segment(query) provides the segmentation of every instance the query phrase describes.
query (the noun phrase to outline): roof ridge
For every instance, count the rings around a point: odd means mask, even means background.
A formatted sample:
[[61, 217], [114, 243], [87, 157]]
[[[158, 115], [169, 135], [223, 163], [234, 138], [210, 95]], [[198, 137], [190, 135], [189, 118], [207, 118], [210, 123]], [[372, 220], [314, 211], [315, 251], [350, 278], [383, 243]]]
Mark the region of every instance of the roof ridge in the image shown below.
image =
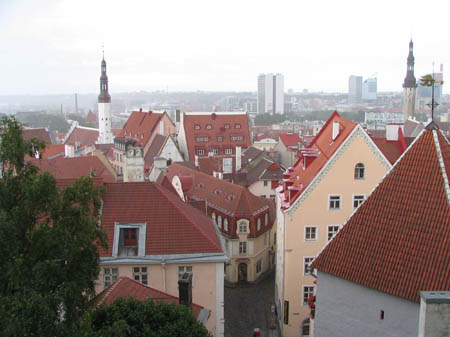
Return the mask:
[[[207, 234], [201, 226], [197, 226], [199, 225], [194, 221], [184, 212], [179, 205], [177, 205], [170, 200], [169, 195], [173, 198], [177, 198], [177, 200], [187, 207], [192, 207], [195, 211], [201, 213], [203, 216], [203, 213], [199, 210], [192, 206], [180, 200], [178, 195], [175, 195], [164, 188], [163, 188], [157, 184], [151, 184], [154, 186], [158, 189], [167, 201], [171, 202], [172, 206], [178, 209], [185, 218], [198, 230], [201, 235], [213, 245], [217, 248], [219, 248], [221, 252], [224, 253], [220, 243], [220, 239], [221, 238], [217, 237], [219, 241], [219, 247], [217, 245]], [[210, 219], [210, 218], [205, 215], [206, 219]], [[214, 224], [212, 224], [212, 219], [211, 221], [211, 225], [214, 226]], [[216, 234], [217, 236], [217, 231]]]
[[97, 305], [101, 305], [109, 295], [117, 286], [124, 278], [124, 276], [121, 276], [112, 284], [106, 289], [105, 289], [102, 297], [97, 304]]
[[[433, 140], [435, 144], [438, 158], [438, 160], [441, 170], [442, 175], [444, 182], [444, 186], [445, 192], [449, 206], [450, 208], [450, 191], [449, 180], [446, 172], [445, 163], [443, 159], [443, 157], [437, 132], [436, 131], [440, 129], [434, 129], [432, 130], [433, 136]], [[447, 137], [442, 137], [445, 138]]]

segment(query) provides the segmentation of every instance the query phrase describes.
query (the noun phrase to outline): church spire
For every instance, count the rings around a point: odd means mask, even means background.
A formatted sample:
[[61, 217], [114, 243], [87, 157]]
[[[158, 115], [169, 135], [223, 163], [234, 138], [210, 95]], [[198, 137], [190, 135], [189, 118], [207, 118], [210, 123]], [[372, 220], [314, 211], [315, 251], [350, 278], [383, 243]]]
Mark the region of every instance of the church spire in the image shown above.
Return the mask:
[[111, 97], [108, 90], [108, 79], [106, 71], [106, 63], [103, 54], [103, 58], [101, 63], [101, 67], [100, 88], [100, 93], [98, 97], [98, 102], [101, 103], [110, 103], [111, 101]]
[[409, 52], [407, 60], [407, 74], [404, 81], [403, 86], [405, 88], [416, 88], [417, 84], [416, 79], [414, 75], [414, 63], [413, 46], [413, 42], [411, 38], [409, 45]]

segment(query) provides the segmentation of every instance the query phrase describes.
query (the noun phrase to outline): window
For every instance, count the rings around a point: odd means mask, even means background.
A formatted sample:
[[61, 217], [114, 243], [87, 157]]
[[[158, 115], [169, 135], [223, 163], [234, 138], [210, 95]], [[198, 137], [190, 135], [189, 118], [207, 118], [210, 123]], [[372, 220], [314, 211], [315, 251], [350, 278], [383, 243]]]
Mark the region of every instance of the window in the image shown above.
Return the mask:
[[216, 148], [212, 149], [213, 156], [214, 155], [218, 155], [219, 153], [219, 149], [217, 148]]
[[204, 155], [205, 154], [205, 150], [203, 149], [197, 149], [196, 152], [197, 155]]
[[118, 268], [114, 268], [106, 267], [108, 268], [104, 268], [104, 287], [106, 288], [108, 287], [116, 281], [117, 281], [118, 277]]
[[120, 231], [118, 256], [138, 256], [138, 242], [139, 228], [121, 228]]
[[308, 276], [312, 274], [312, 269], [310, 265], [312, 262], [314, 258], [315, 257], [304, 257], [303, 274], [306, 276]]
[[266, 198], [266, 195], [261, 195], [262, 198]]
[[339, 195], [330, 195], [329, 198], [329, 209], [332, 210], [339, 210], [341, 207], [341, 196]]
[[309, 319], [305, 319], [304, 323], [303, 321], [302, 330], [302, 336], [310, 336], [310, 319], [308, 318]]
[[239, 255], [246, 255], [247, 253], [247, 242], [239, 242]]
[[270, 195], [270, 200], [271, 198], [274, 202], [275, 200], [275, 195]]
[[225, 129], [229, 129], [230, 128], [230, 124], [226, 124], [224, 125]]
[[239, 233], [247, 233], [247, 224], [244, 222], [240, 222], [239, 225]]
[[216, 226], [216, 215], [213, 211], [212, 216], [213, 225], [214, 223]]
[[268, 213], [266, 213], [265, 216], [265, 226], [269, 225], [268, 224]]
[[209, 137], [196, 137], [196, 142], [207, 142], [209, 141]]
[[228, 223], [228, 219], [226, 218], [224, 218], [224, 230], [227, 231], [229, 230]]
[[223, 140], [223, 136], [217, 136], [217, 141], [222, 142]]
[[262, 259], [261, 259], [257, 261], [256, 268], [256, 272], [257, 274], [261, 272], [262, 270]]
[[353, 195], [353, 208], [355, 209], [359, 207], [363, 202], [365, 199], [365, 195]]
[[244, 140], [244, 136], [231, 136], [230, 139], [231, 137], [231, 141], [242, 141]]
[[220, 214], [218, 217], [217, 223], [220, 228], [222, 225], [222, 217]]
[[212, 129], [212, 125], [211, 124], [207, 124], [206, 127], [206, 129], [211, 130]]
[[303, 305], [308, 305], [307, 301], [310, 297], [314, 295], [314, 286], [303, 286]]
[[148, 284], [147, 279], [147, 267], [133, 267], [133, 274], [134, 280], [138, 281], [144, 284]]
[[196, 124], [194, 127], [195, 130], [199, 130], [201, 128], [200, 125]]
[[261, 228], [261, 220], [259, 217], [257, 220], [257, 230], [259, 231]]
[[241, 127], [241, 125], [239, 124], [235, 124], [235, 128], [238, 129], [242, 128]]
[[357, 179], [364, 179], [365, 177], [365, 168], [364, 164], [360, 163], [359, 163], [355, 165], [354, 178]]
[[193, 279], [193, 273], [192, 266], [179, 266], [178, 269], [178, 276], [180, 280], [182, 276], [182, 275], [186, 273], [188, 273], [192, 275], [192, 281]]
[[313, 241], [317, 240], [317, 227], [315, 226], [306, 226], [305, 229], [305, 241]]
[[340, 228], [340, 226], [332, 225], [330, 226], [328, 226], [328, 229], [327, 238], [329, 242], [338, 232]]
[[229, 155], [233, 154], [233, 149], [231, 148], [226, 148], [224, 151], [225, 155]]
[[264, 180], [264, 185], [265, 187], [268, 186], [268, 181], [266, 180]]
[[283, 320], [285, 325], [289, 324], [289, 301], [284, 301]]

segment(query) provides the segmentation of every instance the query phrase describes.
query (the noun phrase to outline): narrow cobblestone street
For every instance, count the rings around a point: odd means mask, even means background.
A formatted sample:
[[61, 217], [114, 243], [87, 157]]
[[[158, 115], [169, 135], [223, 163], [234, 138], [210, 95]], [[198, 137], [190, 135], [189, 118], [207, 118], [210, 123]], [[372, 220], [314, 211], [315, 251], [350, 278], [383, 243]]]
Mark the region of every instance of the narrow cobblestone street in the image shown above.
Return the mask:
[[277, 329], [271, 329], [273, 323], [271, 307], [274, 303], [274, 271], [268, 275], [263, 276], [262, 280], [255, 284], [247, 285], [240, 285], [236, 287], [225, 287], [225, 337], [253, 337], [253, 328], [259, 328], [261, 331], [261, 337], [278, 337]]

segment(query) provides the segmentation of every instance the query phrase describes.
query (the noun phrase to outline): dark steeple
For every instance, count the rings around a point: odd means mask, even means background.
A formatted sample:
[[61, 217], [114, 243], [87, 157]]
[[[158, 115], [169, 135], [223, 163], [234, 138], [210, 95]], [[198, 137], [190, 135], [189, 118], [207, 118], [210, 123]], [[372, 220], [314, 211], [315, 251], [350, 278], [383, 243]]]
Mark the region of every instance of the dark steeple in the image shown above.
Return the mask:
[[103, 56], [101, 67], [100, 88], [100, 94], [98, 97], [98, 102], [101, 103], [110, 103], [111, 101], [111, 96], [109, 95], [108, 88], [108, 78], [106, 72], [106, 63]]
[[404, 81], [403, 87], [406, 88], [416, 88], [417, 84], [416, 79], [414, 75], [414, 62], [413, 49], [413, 45], [412, 38], [409, 44], [409, 54], [407, 60], [407, 74]]

